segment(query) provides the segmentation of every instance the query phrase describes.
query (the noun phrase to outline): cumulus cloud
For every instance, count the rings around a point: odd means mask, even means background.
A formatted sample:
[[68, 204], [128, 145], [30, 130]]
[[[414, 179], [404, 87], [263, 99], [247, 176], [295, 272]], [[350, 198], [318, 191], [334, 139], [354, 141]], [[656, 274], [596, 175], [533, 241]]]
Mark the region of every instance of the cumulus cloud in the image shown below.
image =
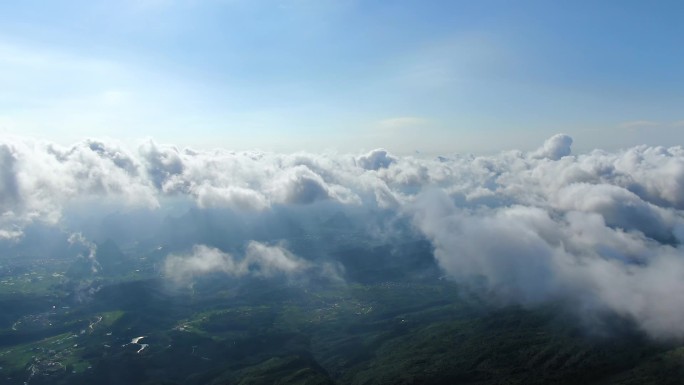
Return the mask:
[[[611, 312], [629, 317], [654, 337], [684, 337], [683, 310], [684, 251], [684, 148], [639, 146], [614, 152], [596, 150], [581, 154], [572, 153], [572, 137], [561, 134], [548, 139], [540, 148], [530, 151], [513, 150], [490, 156], [453, 156], [428, 159], [415, 156], [395, 156], [380, 148], [365, 154], [280, 154], [221, 150], [197, 151], [148, 141], [133, 152], [111, 141], [87, 140], [67, 147], [26, 139], [0, 138], [0, 240], [19, 240], [25, 227], [35, 222], [58, 226], [64, 223], [65, 208], [88, 200], [120, 202], [123, 206], [156, 208], [177, 197], [202, 210], [228, 209], [245, 217], [291, 208], [299, 213], [335, 204], [336, 210], [360, 213], [357, 218], [408, 218], [417, 234], [432, 242], [435, 259], [448, 276], [464, 284], [476, 285], [504, 302], [531, 305], [559, 299], [584, 311]], [[279, 246], [251, 242], [239, 258], [208, 246], [196, 246], [190, 254], [168, 256], [165, 272], [182, 282], [213, 271], [236, 277], [290, 275], [323, 270]], [[271, 215], [282, 223], [296, 228], [293, 220]], [[239, 237], [240, 226], [235, 226], [230, 236]]]
[[23, 232], [18, 230], [7, 230], [3, 229], [1, 230], [0, 231], [0, 240], [16, 240], [20, 238], [23, 234]]
[[242, 209], [260, 211], [268, 208], [269, 203], [266, 197], [258, 191], [240, 187], [216, 187], [209, 184], [203, 184], [195, 189], [198, 205], [202, 208], [228, 208], [242, 210]]
[[[684, 298], [678, 295], [684, 287], [684, 253], [681, 247], [663, 244], [649, 238], [641, 231], [610, 226], [601, 212], [568, 210], [560, 211], [549, 208], [516, 205], [493, 208], [466, 209], [459, 207], [442, 191], [434, 191], [420, 196], [412, 208], [416, 225], [432, 241], [439, 264], [453, 278], [463, 282], [480, 282], [499, 300], [530, 305], [558, 299], [577, 303], [584, 312], [610, 311], [631, 317], [647, 332], [658, 337], [684, 337], [684, 328], [679, 321], [683, 315]], [[621, 220], [634, 219], [629, 209]]]
[[92, 198], [111, 199], [128, 206], [146, 206], [153, 207], [158, 204], [154, 189], [147, 180], [138, 174], [139, 162], [130, 154], [114, 143], [107, 144], [88, 140], [69, 147], [26, 139], [6, 138], [0, 140], [0, 230], [7, 236], [19, 237], [24, 226], [36, 221], [51, 224], [59, 223], [65, 206], [74, 202]]
[[218, 249], [205, 246], [206, 245], [196, 245], [193, 249], [191, 254], [187, 255], [170, 255], [166, 260], [164, 266], [165, 275], [179, 282], [184, 282], [189, 281], [196, 276], [210, 273], [211, 272], [224, 272], [228, 274], [244, 274], [236, 262], [231, 254], [225, 253]]
[[182, 174], [184, 169], [184, 165], [178, 150], [175, 147], [169, 146], [161, 148], [156, 145], [156, 143], [150, 141], [140, 147], [139, 152], [145, 163], [146, 169], [150, 179], [155, 186], [160, 189], [165, 189], [165, 183], [175, 176]]
[[314, 173], [305, 166], [299, 165], [291, 168], [282, 173], [276, 182], [273, 186], [274, 194], [279, 202], [287, 203], [304, 204], [327, 199], [331, 197], [330, 192], [325, 183], [320, 176]]
[[557, 160], [563, 157], [571, 154], [571, 147], [573, 140], [570, 136], [563, 134], [558, 134], [545, 141], [544, 145], [533, 154], [535, 158], [547, 158], [553, 160]]
[[386, 150], [382, 149], [375, 149], [365, 155], [359, 157], [357, 161], [359, 165], [363, 168], [367, 170], [377, 170], [382, 168], [386, 168], [396, 161], [396, 158], [390, 155]]
[[165, 261], [164, 271], [167, 276], [179, 283], [191, 282], [195, 277], [212, 273], [221, 273], [235, 277], [251, 276], [264, 277], [273, 277], [278, 275], [291, 276], [302, 273], [311, 267], [311, 263], [296, 256], [280, 245], [268, 245], [251, 240], [248, 244], [243, 257], [239, 259], [230, 254], [215, 248], [204, 245], [195, 245], [191, 253], [184, 255], [169, 255]]
[[4, 211], [12, 210], [19, 200], [19, 191], [17, 177], [15, 168], [17, 160], [12, 147], [7, 144], [2, 144], [0, 147], [0, 208]]
[[556, 207], [568, 211], [573, 210], [600, 214], [608, 226], [629, 230], [637, 230], [652, 238], [667, 241], [673, 239], [673, 231], [678, 219], [675, 213], [659, 207], [643, 200], [623, 187], [605, 184], [576, 183], [561, 188], [554, 198]]

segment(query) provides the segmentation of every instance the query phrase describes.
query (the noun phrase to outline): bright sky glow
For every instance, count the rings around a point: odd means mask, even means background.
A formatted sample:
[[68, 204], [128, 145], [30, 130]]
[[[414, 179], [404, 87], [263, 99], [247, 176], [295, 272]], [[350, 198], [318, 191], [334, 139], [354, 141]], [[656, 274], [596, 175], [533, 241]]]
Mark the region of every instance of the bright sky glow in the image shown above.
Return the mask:
[[0, 2], [0, 133], [33, 136], [67, 143], [87, 137], [113, 137], [127, 142], [148, 138], [191, 146], [285, 151], [334, 149], [353, 152], [382, 146], [396, 153], [490, 152], [510, 148], [533, 148], [553, 133], [564, 132], [574, 137], [578, 151], [599, 147], [609, 149], [639, 144], [684, 145], [684, 1], [501, 1], [220, 0], [25, 1]]

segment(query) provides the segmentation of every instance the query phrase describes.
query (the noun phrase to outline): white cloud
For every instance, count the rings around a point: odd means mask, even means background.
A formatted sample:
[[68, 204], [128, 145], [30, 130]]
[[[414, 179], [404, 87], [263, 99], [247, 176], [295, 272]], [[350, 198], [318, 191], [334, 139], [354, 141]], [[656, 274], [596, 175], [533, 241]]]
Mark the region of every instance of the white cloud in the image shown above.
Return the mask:
[[396, 158], [390, 155], [386, 150], [382, 149], [377, 149], [372, 151], [365, 155], [361, 156], [357, 159], [358, 164], [363, 168], [367, 170], [377, 170], [382, 168], [386, 168], [396, 161]]
[[238, 187], [215, 187], [208, 184], [203, 184], [195, 189], [198, 205], [202, 208], [229, 208], [237, 210], [251, 210], [258, 211], [263, 210], [269, 207], [269, 203], [262, 193], [254, 190]]
[[433, 243], [437, 260], [449, 275], [462, 282], [483, 282], [493, 295], [504, 301], [530, 305], [545, 301], [560, 299], [579, 303], [578, 308], [587, 314], [605, 311], [610, 311], [631, 317], [648, 333], [659, 338], [684, 337], [684, 328], [679, 321], [683, 317], [684, 298], [677, 295], [684, 287], [684, 256], [681, 249], [648, 240], [641, 232], [631, 232], [607, 226], [600, 214], [573, 211], [557, 214], [538, 207], [514, 206], [471, 211], [460, 209], [442, 192], [420, 196], [414, 207], [416, 224]]
[[243, 258], [235, 258], [232, 254], [223, 252], [219, 249], [197, 244], [189, 255], [169, 255], [165, 261], [164, 268], [165, 275], [179, 283], [189, 283], [198, 276], [214, 273], [221, 273], [235, 277], [251, 276], [264, 277], [273, 277], [278, 275], [291, 276], [301, 273], [313, 266], [310, 263], [296, 256], [280, 245], [268, 245], [251, 240], [248, 244]]
[[571, 154], [571, 146], [573, 142], [572, 138], [570, 136], [563, 134], [557, 134], [545, 141], [544, 145], [533, 154], [535, 158], [547, 158], [553, 160], [558, 160], [564, 156], [567, 156]]
[[430, 122], [429, 120], [424, 118], [411, 116], [404, 116], [402, 117], [397, 117], [384, 119], [378, 122], [378, 126], [383, 129], [392, 130], [396, 130], [408, 128], [414, 128], [426, 125]]
[[[448, 275], [465, 284], [475, 282], [503, 301], [533, 304], [556, 299], [578, 304], [577, 309], [609, 311], [630, 317], [654, 337], [684, 337], [684, 330], [676, 320], [682, 320], [684, 268], [684, 148], [639, 146], [615, 152], [596, 151], [573, 155], [571, 137], [557, 134], [532, 152], [510, 151], [491, 156], [457, 156], [433, 159], [392, 155], [382, 149], [363, 154], [279, 154], [255, 152], [197, 151], [147, 141], [135, 152], [109, 140], [86, 140], [67, 147], [21, 138], [0, 138], [0, 238], [17, 242], [24, 227], [35, 222], [60, 225], [66, 208], [93, 198], [126, 206], [159, 207], [169, 196], [194, 201], [199, 209], [226, 208], [243, 214], [262, 213], [284, 206], [303, 212], [331, 205], [369, 218], [387, 212], [411, 218], [417, 231], [433, 243], [436, 260]], [[278, 246], [250, 243], [241, 259], [207, 246], [198, 246], [188, 255], [171, 255], [167, 261], [167, 273], [182, 282], [209, 272], [220, 272], [238, 277], [249, 275], [290, 275], [324, 270]]]
[[74, 233], [69, 236], [67, 240], [70, 245], [79, 245], [85, 247], [88, 251], [88, 255], [80, 255], [87, 259], [90, 264], [92, 273], [97, 273], [101, 268], [100, 262], [96, 260], [97, 252], [97, 245], [90, 241], [85, 238], [82, 233]]
[[47, 223], [57, 223], [60, 219], [63, 207], [69, 203], [96, 196], [108, 199], [115, 199], [126, 205], [155, 207], [158, 203], [153, 189], [139, 173], [140, 163], [130, 154], [115, 144], [87, 140], [68, 148], [49, 143], [7, 138], [0, 145], [0, 172], [2, 197], [0, 201], [0, 214], [4, 220], [3, 230], [12, 233], [18, 232], [17, 228], [33, 221], [39, 221]]
[[618, 127], [625, 129], [631, 130], [635, 130], [644, 128], [655, 127], [660, 126], [662, 123], [656, 121], [646, 120], [635, 120], [633, 121], [626, 121], [619, 124]]

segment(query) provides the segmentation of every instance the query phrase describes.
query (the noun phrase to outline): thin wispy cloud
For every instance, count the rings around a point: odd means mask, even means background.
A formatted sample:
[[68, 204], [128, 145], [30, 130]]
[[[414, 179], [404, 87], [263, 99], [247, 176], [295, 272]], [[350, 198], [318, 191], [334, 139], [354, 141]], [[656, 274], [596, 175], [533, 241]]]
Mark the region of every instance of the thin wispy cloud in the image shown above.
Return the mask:
[[641, 129], [660, 126], [663, 124], [655, 121], [643, 120], [636, 120], [634, 121], [628, 121], [620, 123], [618, 127], [631, 130]]
[[384, 119], [379, 121], [378, 125], [381, 129], [392, 130], [396, 130], [416, 128], [430, 124], [430, 120], [425, 118], [410, 116], [403, 116], [401, 117], [397, 117]]

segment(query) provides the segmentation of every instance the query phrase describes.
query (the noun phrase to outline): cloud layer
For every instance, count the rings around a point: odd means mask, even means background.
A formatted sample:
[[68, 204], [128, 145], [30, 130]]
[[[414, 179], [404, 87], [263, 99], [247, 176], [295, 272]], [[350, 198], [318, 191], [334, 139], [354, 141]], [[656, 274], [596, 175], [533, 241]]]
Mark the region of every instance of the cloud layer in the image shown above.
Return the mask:
[[[448, 276], [465, 284], [478, 285], [500, 301], [530, 305], [560, 299], [585, 312], [611, 312], [629, 317], [653, 337], [684, 337], [684, 249], [684, 148], [639, 146], [615, 152], [596, 150], [583, 154], [572, 154], [572, 138], [561, 134], [548, 139], [539, 149], [528, 152], [514, 150], [491, 156], [449, 156], [433, 159], [394, 156], [381, 149], [354, 155], [297, 153], [281, 154], [219, 150], [197, 151], [149, 142], [132, 151], [109, 141], [87, 140], [68, 147], [22, 138], [0, 139], [0, 241], [19, 242], [27, 225], [38, 223], [56, 226], [65, 223], [70, 209], [95, 201], [127, 208], [164, 209], [170, 200], [182, 199], [205, 211], [226, 210], [246, 216], [272, 211], [284, 206], [315, 211], [324, 203], [371, 218], [394, 217], [411, 224], [413, 232], [431, 241], [436, 261]], [[166, 274], [182, 281], [216, 270], [236, 277], [250, 275], [306, 274], [311, 264], [281, 247], [251, 242], [240, 259], [211, 246], [198, 246], [189, 254], [170, 256], [166, 262]]]

